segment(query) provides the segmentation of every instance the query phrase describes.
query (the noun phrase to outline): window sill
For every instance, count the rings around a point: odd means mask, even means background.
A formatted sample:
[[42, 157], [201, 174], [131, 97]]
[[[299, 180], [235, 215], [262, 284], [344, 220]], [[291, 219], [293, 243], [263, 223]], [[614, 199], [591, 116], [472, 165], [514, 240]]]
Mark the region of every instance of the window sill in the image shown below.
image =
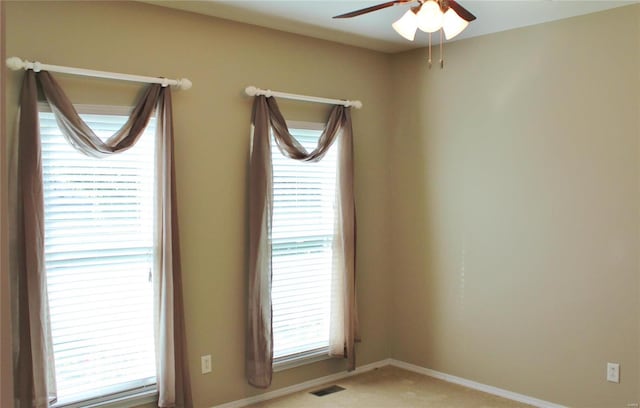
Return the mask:
[[276, 360], [273, 364], [273, 372], [279, 372], [320, 361], [326, 360], [331, 358], [328, 354], [328, 349], [326, 348], [317, 350], [306, 353], [303, 355], [299, 355], [283, 357]]
[[125, 395], [113, 395], [91, 400], [65, 404], [65, 403], [58, 404], [58, 403], [52, 405], [52, 408], [127, 408], [140, 405], [157, 402], [158, 398], [157, 390], [155, 388], [148, 390], [142, 391]]

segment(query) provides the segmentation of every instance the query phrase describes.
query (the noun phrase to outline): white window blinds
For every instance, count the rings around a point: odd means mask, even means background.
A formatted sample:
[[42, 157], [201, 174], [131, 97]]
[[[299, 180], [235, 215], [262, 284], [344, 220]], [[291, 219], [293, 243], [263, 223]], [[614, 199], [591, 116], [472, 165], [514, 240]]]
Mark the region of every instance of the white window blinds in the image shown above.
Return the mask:
[[[328, 352], [332, 265], [332, 244], [334, 232], [334, 212], [337, 157], [337, 143], [334, 144], [322, 160], [315, 163], [296, 161], [283, 156], [272, 139], [273, 189], [272, 260], [272, 290], [274, 357], [275, 363]], [[290, 126], [290, 133], [310, 152], [315, 148], [322, 130], [303, 128]]]
[[[81, 401], [155, 384], [155, 366], [152, 270], [154, 263], [155, 125], [153, 120], [135, 146], [127, 151], [101, 159], [87, 157], [75, 150], [64, 138], [58, 128], [52, 113], [40, 112], [45, 204], [45, 262], [59, 404]], [[127, 121], [124, 115], [89, 114], [81, 116], [98, 136], [105, 140]]]

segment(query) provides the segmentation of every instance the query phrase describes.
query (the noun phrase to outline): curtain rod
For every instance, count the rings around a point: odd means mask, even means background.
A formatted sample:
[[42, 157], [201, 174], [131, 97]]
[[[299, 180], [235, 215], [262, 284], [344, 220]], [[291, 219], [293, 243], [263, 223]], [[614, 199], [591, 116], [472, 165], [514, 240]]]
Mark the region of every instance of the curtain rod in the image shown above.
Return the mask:
[[31, 62], [27, 60], [23, 60], [18, 57], [9, 57], [6, 61], [7, 67], [14, 71], [23, 69], [25, 70], [32, 69], [35, 73], [44, 70], [54, 72], [103, 78], [120, 80], [136, 82], [161, 84], [163, 87], [170, 86], [176, 86], [182, 90], [189, 90], [192, 86], [192, 82], [185, 78], [177, 79], [170, 79], [154, 77], [117, 73], [93, 70], [71, 67], [43, 64], [39, 62]]
[[262, 89], [251, 86], [245, 87], [245, 93], [250, 96], [263, 95], [269, 97], [274, 96], [288, 99], [329, 104], [338, 105], [342, 105], [348, 107], [352, 106], [359, 110], [363, 105], [361, 101], [357, 100], [348, 100], [334, 99], [302, 95], [294, 94]]

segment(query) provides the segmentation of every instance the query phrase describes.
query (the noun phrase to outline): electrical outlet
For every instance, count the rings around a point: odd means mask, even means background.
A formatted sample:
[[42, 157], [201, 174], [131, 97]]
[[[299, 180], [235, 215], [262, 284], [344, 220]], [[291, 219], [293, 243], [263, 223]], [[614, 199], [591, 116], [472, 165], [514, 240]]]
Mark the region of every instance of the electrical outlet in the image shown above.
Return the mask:
[[606, 377], [607, 381], [617, 383], [621, 382], [620, 381], [620, 364], [618, 363], [607, 363], [607, 375]]
[[203, 355], [205, 356], [201, 356], [201, 373], [203, 374], [210, 373], [212, 370], [211, 355]]

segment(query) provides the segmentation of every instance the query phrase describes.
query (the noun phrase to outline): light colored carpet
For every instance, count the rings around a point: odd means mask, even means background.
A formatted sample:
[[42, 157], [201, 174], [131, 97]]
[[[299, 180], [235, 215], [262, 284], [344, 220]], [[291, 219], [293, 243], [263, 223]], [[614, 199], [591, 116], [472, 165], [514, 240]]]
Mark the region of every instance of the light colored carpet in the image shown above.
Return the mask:
[[320, 397], [308, 393], [326, 387], [322, 386], [287, 396], [252, 405], [253, 408], [410, 408], [523, 408], [531, 406], [498, 397], [395, 367], [387, 366], [375, 370], [334, 382], [327, 385], [338, 385], [346, 389], [345, 390]]

